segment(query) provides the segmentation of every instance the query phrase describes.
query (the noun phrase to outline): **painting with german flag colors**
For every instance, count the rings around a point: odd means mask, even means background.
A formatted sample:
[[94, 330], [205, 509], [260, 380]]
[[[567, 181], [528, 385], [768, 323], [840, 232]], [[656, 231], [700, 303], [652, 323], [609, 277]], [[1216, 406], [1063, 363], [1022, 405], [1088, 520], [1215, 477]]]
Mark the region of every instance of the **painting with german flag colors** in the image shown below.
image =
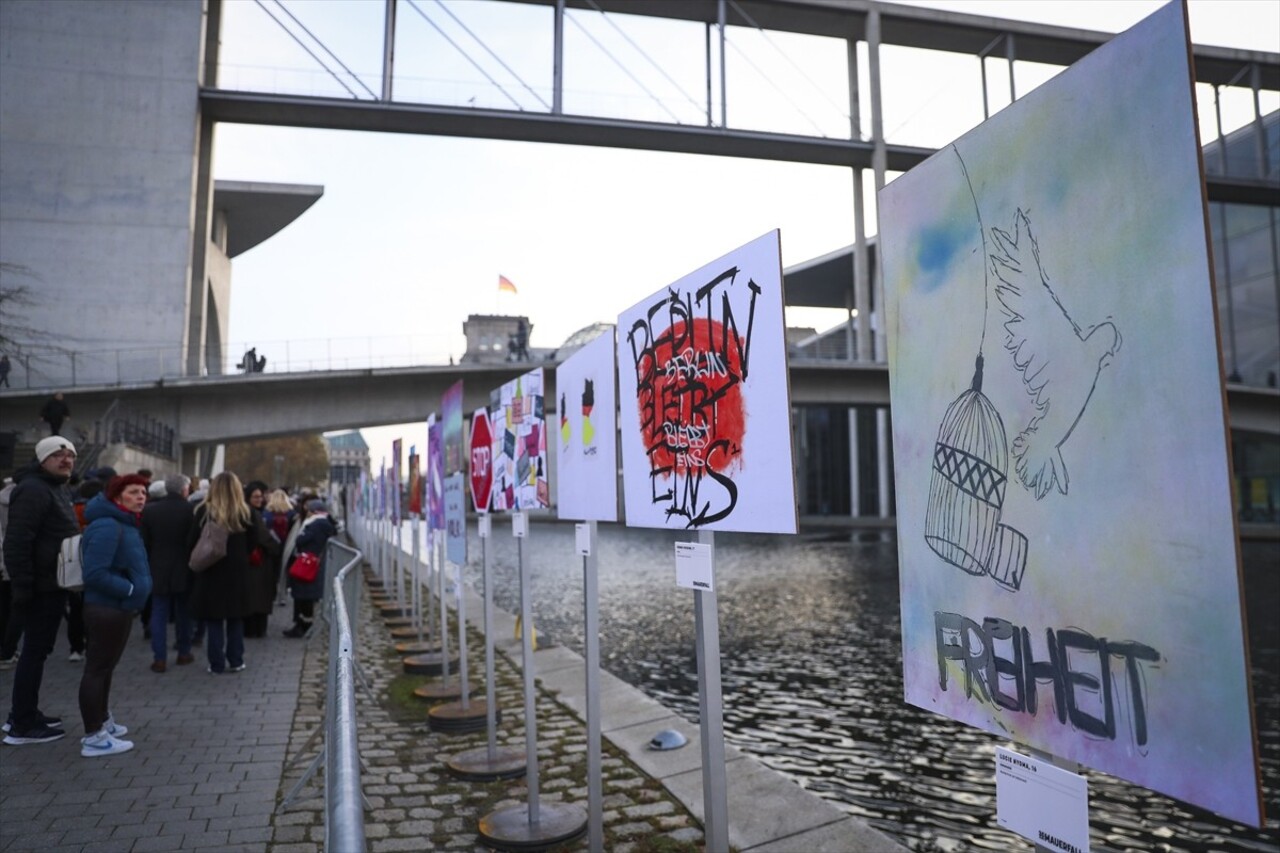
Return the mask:
[[609, 329], [574, 353], [556, 368], [556, 397], [555, 443], [557, 450], [557, 509], [559, 517], [580, 520], [617, 521], [617, 469], [614, 328]]

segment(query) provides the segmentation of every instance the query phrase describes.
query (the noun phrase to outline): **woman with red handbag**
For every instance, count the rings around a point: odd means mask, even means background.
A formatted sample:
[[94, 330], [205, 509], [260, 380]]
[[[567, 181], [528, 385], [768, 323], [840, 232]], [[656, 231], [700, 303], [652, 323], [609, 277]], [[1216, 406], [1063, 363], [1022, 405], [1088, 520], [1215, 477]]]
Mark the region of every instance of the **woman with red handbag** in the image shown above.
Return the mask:
[[336, 533], [336, 528], [329, 516], [326, 503], [320, 499], [312, 499], [303, 506], [305, 514], [295, 545], [294, 556], [289, 565], [289, 588], [294, 600], [294, 626], [282, 633], [287, 637], [295, 638], [304, 637], [312, 624], [315, 602], [322, 598], [325, 578], [321, 563], [328, 539]]

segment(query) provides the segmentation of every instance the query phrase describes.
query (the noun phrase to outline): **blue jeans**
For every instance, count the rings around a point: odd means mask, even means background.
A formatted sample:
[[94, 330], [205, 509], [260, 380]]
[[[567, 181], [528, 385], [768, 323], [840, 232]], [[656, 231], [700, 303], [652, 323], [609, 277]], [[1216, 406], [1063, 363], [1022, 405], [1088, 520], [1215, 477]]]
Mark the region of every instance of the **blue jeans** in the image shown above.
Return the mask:
[[152, 649], [155, 661], [164, 662], [167, 658], [167, 627], [170, 611], [174, 613], [177, 647], [179, 655], [191, 655], [193, 626], [188, 605], [188, 597], [186, 593], [153, 596], [150, 625]]
[[[206, 620], [206, 648], [209, 665], [214, 672], [223, 672], [228, 664], [234, 668], [243, 664], [244, 644], [244, 626], [243, 619], [228, 619], [226, 620]], [[224, 655], [224, 625], [225, 627], [225, 658]]]

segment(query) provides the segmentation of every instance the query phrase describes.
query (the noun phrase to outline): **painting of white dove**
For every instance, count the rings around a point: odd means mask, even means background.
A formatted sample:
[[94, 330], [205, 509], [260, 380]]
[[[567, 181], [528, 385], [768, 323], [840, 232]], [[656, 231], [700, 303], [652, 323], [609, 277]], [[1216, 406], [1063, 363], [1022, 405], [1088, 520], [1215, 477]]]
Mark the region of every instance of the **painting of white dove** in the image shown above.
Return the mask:
[[1085, 329], [1074, 321], [1051, 286], [1041, 263], [1041, 255], [1025, 211], [1018, 209], [1011, 234], [995, 226], [990, 231], [998, 252], [990, 255], [991, 269], [999, 280], [995, 289], [1005, 318], [1004, 348], [1010, 355], [1036, 413], [1011, 443], [1015, 470], [1021, 483], [1041, 500], [1054, 487], [1063, 495], [1068, 493], [1069, 475], [1061, 450], [1084, 414], [1101, 372], [1121, 349], [1122, 337], [1110, 320]]

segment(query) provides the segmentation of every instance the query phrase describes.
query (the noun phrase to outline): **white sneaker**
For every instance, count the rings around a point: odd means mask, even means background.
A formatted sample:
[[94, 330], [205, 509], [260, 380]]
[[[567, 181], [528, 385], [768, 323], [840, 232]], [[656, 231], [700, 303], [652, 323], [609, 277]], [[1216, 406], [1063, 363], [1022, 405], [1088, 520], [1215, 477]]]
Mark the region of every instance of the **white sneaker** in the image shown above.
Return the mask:
[[84, 662], [84, 656], [82, 652], [72, 651], [68, 657], [68, 661], [74, 663]]
[[118, 738], [122, 737], [128, 733], [127, 727], [116, 723], [112, 715], [109, 715], [103, 726], [103, 730], [113, 737]]
[[86, 757], [93, 757], [111, 755], [126, 752], [132, 749], [134, 745], [132, 742], [115, 738], [104, 728], [98, 732], [82, 739], [81, 756]]

